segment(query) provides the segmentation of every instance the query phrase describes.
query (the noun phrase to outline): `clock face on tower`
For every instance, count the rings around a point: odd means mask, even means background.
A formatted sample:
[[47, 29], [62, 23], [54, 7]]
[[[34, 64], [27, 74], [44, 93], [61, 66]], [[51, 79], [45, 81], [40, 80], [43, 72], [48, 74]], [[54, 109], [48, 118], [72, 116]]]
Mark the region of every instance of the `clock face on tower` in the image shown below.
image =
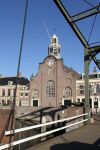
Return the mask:
[[50, 67], [53, 66], [53, 60], [51, 59], [49, 59], [48, 64]]

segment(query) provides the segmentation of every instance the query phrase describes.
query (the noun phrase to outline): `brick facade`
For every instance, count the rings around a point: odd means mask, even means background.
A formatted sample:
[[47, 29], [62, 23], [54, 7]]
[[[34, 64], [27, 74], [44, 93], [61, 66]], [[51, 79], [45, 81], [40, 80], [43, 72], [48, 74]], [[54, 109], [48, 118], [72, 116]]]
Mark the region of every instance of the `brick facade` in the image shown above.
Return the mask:
[[80, 78], [80, 74], [75, 71], [71, 68], [64, 66], [63, 61], [63, 60], [60, 55], [60, 50], [61, 46], [60, 46], [58, 41], [58, 37], [54, 34], [52, 38], [51, 37], [51, 42], [48, 47], [48, 55], [44, 60], [43, 62], [39, 64], [39, 68], [38, 72], [36, 76], [31, 76], [30, 81], [30, 105], [32, 106], [36, 106], [41, 107], [41, 106], [45, 107], [50, 106], [54, 107], [58, 107], [62, 104], [64, 104], [70, 101], [71, 102], [75, 101], [76, 97], [76, 90], [75, 92], [76, 84], [76, 79], [78, 79]]
[[[90, 102], [91, 108], [98, 108], [98, 112], [100, 108], [100, 76], [99, 78], [100, 73], [94, 73], [94, 75], [93, 79], [90, 78], [89, 81], [90, 95]], [[83, 78], [79, 80], [76, 80], [76, 101], [79, 102], [84, 102], [85, 100], [85, 79]], [[91, 77], [91, 74], [88, 76]], [[98, 75], [97, 77], [94, 76]], [[93, 74], [92, 75], [93, 77]]]
[[[59, 107], [61, 102], [62, 105], [64, 102], [64, 100], [71, 100], [72, 102], [75, 101], [76, 97], [76, 90], [75, 92], [76, 84], [76, 79], [80, 78], [80, 75], [76, 72], [70, 68], [66, 67], [63, 63], [63, 59], [57, 59], [53, 56], [49, 56], [44, 59], [44, 60], [40, 65], [39, 63], [39, 67], [38, 74], [35, 76], [31, 76], [30, 81], [30, 100], [31, 106], [33, 106], [33, 102], [34, 100], [38, 100], [38, 106], [48, 106]], [[47, 97], [47, 85], [49, 81], [53, 81], [54, 82], [55, 90], [55, 96], [53, 97]], [[37, 90], [38, 92], [38, 97], [35, 98], [34, 95], [34, 91]], [[53, 64], [50, 66], [49, 67], [49, 63], [52, 59]], [[64, 92], [65, 88], [67, 90], [67, 87], [70, 91], [65, 91], [65, 95]], [[68, 92], [70, 92], [71, 90], [70, 96], [69, 94], [68, 96]]]
[[[0, 109], [0, 136], [4, 128], [6, 123], [9, 116], [10, 110], [8, 110], [4, 109], [6, 110]], [[4, 136], [2, 140], [2, 143], [0, 144], [4, 144], [8, 143], [9, 139], [9, 137]]]

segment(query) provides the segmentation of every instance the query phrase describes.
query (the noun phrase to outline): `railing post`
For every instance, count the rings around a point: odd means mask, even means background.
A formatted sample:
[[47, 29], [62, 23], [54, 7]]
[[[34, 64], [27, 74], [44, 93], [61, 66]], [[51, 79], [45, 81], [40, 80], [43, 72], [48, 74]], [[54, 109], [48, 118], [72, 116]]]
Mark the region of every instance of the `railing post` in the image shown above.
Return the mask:
[[[28, 141], [43, 137], [43, 138], [47, 136], [47, 135], [54, 134], [56, 132], [60, 132], [58, 131], [65, 130], [67, 128], [69, 128], [73, 126], [75, 126], [82, 123], [87, 121], [89, 119], [85, 119], [77, 122], [74, 122], [71, 124], [60, 127], [56, 128], [58, 129], [52, 129], [54, 130], [44, 132], [44, 129], [46, 129], [46, 128], [42, 128], [43, 130], [43, 132], [39, 134], [38, 135], [34, 135], [26, 138], [15, 141], [14, 141], [11, 143], [0, 146], [0, 150], [3, 150], [10, 147], [11, 144], [12, 147], [18, 145], [22, 143], [24, 143]], [[67, 121], [71, 121], [71, 120], [79, 118], [84, 116], [88, 114], [86, 113], [87, 114], [83, 114], [76, 116], [75, 116], [68, 118], [63, 119], [55, 121], [52, 121], [48, 123], [46, 123], [46, 119], [44, 116], [42, 119], [42, 123], [44, 124], [34, 125], [36, 126], [27, 127], [27, 129], [25, 128], [19, 129], [15, 129], [15, 133], [18, 133], [23, 131], [30, 130], [34, 128], [35, 129], [41, 127], [47, 127], [45, 126], [55, 124], [59, 122], [61, 123]], [[11, 131], [7, 131], [5, 135], [13, 134], [11, 132]], [[44, 121], [45, 123], [45, 124], [43, 123]]]
[[[41, 133], [42, 133], [46, 132], [46, 126], [42, 126], [44, 127], [41, 127]], [[42, 124], [46, 123], [46, 117], [44, 115], [42, 118], [42, 122], [40, 123], [44, 123]], [[41, 141], [45, 141], [46, 140], [46, 136], [42, 137], [41, 136]]]

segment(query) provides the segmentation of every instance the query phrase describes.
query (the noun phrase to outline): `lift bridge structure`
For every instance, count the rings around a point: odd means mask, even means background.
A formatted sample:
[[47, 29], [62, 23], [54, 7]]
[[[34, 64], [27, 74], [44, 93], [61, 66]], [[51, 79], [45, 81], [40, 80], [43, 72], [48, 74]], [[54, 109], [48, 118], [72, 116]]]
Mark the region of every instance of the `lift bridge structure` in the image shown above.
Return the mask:
[[[91, 16], [96, 15], [100, 12], [100, 3], [96, 6], [90, 9], [80, 13], [73, 16], [70, 15], [61, 1], [62, 0], [54, 0], [55, 3], [66, 20], [69, 24], [72, 29], [82, 44], [83, 44], [84, 48], [84, 65], [85, 81], [85, 104], [84, 109], [85, 107], [85, 112], [89, 112], [90, 111], [89, 96], [89, 69], [91, 61], [93, 60], [96, 65], [98, 68], [99, 70], [100, 68], [100, 59], [99, 61], [96, 56], [99, 52], [100, 54], [100, 45], [95, 45], [97, 46], [91, 47], [91, 46], [83, 35], [82, 33], [76, 24], [76, 22], [80, 21]], [[91, 35], [95, 21], [95, 20], [94, 20], [90, 34], [90, 37]], [[88, 117], [90, 116], [85, 116]], [[88, 2], [87, 0], [86, 2]], [[96, 20], [96, 16], [95, 17]]]
[[[96, 6], [95, 7], [90, 3], [86, 0], [83, 1], [87, 2], [90, 6], [91, 5], [92, 8], [85, 11], [77, 14], [73, 16], [72, 17], [66, 9], [64, 5], [61, 1], [62, 0], [53, 0], [56, 5], [66, 20], [69, 24], [73, 31], [76, 35], [84, 47], [84, 64], [85, 82], [85, 102], [84, 109], [85, 107], [85, 112], [83, 115], [79, 116], [75, 116], [74, 118], [81, 117], [85, 116], [85, 118], [81, 123], [85, 121], [88, 123], [88, 121], [90, 117], [90, 113], [89, 94], [89, 69], [91, 61], [93, 60], [99, 70], [100, 68], [100, 61], [97, 57], [97, 56], [100, 52], [100, 45], [97, 45], [92, 47], [83, 35], [82, 33], [76, 24], [76, 22], [80, 21], [91, 16], [95, 15], [95, 17], [91, 30], [90, 35], [90, 37], [92, 32], [96, 17], [100, 12], [100, 3]], [[2, 133], [0, 137], [0, 143], [5, 135], [6, 132], [6, 135], [10, 135], [10, 139], [8, 144], [0, 146], [0, 149], [3, 149], [8, 148], [9, 150], [13, 148], [13, 146], [39, 137], [61, 130], [61, 128], [57, 130], [57, 129], [54, 131], [49, 132], [51, 133], [45, 133], [42, 135], [37, 135], [37, 136], [32, 138], [32, 137], [18, 141], [13, 141], [15, 133], [27, 130], [29, 130], [29, 126], [25, 129], [15, 129], [15, 110], [16, 96], [16, 91], [14, 97], [13, 102], [13, 104], [9, 117]], [[18, 64], [17, 74], [16, 87], [15, 92], [16, 90], [17, 92], [18, 79], [18, 75], [20, 71], [21, 55], [22, 53], [24, 36], [26, 21], [28, 5], [28, 0], [26, 0], [25, 9], [24, 20], [23, 25], [22, 36], [21, 40], [19, 57]], [[53, 122], [52, 122], [48, 124], [40, 125], [32, 127], [32, 128], [41, 127], [46, 125], [53, 124], [57, 122], [60, 122], [61, 120]], [[10, 131], [5, 132], [7, 129], [9, 125], [10, 123]], [[67, 128], [68, 126], [67, 127], [63, 127], [63, 128]], [[69, 118], [69, 120], [71, 119], [73, 118]], [[65, 119], [66, 121], [66, 118]]]

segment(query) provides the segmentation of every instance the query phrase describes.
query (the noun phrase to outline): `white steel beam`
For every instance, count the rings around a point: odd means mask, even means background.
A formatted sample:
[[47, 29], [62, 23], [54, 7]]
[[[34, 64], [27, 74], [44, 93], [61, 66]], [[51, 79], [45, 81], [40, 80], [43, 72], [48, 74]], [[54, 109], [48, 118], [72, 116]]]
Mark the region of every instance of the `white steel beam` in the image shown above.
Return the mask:
[[89, 119], [86, 119], [81, 121], [68, 125], [67, 125], [63, 127], [58, 128], [50, 131], [48, 131], [44, 133], [43, 133], [33, 136], [23, 139], [16, 141], [15, 141], [11, 143], [0, 146], [0, 150], [3, 150], [10, 147], [23, 143], [37, 138], [49, 135], [49, 134], [54, 133], [61, 130], [65, 129], [69, 127], [71, 127], [75, 125], [79, 124], [88, 120]]
[[[17, 133], [29, 130], [41, 127], [54, 124], [57, 123], [67, 121], [78, 118], [88, 115], [88, 113], [86, 113], [81, 115], [80, 115], [67, 118], [54, 121], [42, 124], [31, 126], [18, 129], [16, 129], [15, 128], [14, 133]], [[5, 131], [5, 135], [8, 135], [13, 134], [13, 130], [11, 131]]]

